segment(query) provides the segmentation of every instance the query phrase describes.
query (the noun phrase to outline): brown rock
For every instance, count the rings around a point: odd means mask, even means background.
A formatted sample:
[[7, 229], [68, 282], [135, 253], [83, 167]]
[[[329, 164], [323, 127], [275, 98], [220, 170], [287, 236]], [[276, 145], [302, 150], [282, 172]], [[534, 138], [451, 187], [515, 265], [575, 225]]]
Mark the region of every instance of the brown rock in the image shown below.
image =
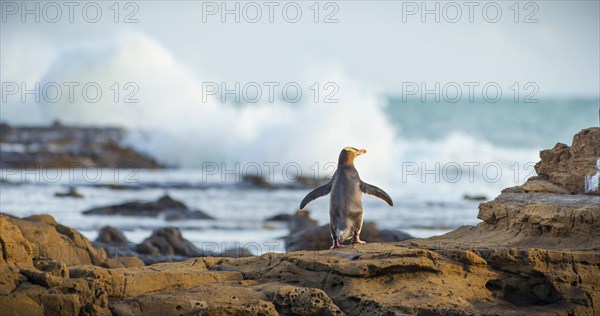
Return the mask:
[[0, 295], [0, 306], [2, 309], [2, 315], [8, 316], [15, 315], [28, 315], [33, 316], [40, 315], [44, 315], [44, 310], [42, 306], [37, 302], [35, 300], [24, 294], [10, 294], [6, 295]]
[[156, 256], [162, 255], [163, 256], [182, 256], [189, 257], [202, 255], [202, 251], [196, 247], [189, 241], [183, 238], [179, 229], [171, 227], [159, 229], [153, 232], [154, 233], [137, 247], [137, 252], [144, 254], [150, 254]]
[[106, 254], [103, 249], [97, 249], [91, 245], [90, 241], [84, 236], [72, 228], [56, 223], [53, 217], [46, 215], [41, 216], [33, 216], [22, 219], [12, 219], [12, 221], [20, 230], [24, 238], [28, 240], [32, 248], [34, 257], [41, 257], [56, 260], [64, 263], [68, 266], [72, 265], [91, 264], [100, 264], [106, 260]]
[[0, 127], [0, 142], [23, 147], [24, 152], [12, 151], [1, 151], [2, 161], [5, 166], [18, 169], [25, 168], [42, 170], [48, 168], [83, 168], [92, 165], [102, 168], [162, 168], [163, 166], [153, 159], [147, 156], [121, 144], [125, 131], [117, 128], [75, 127], [60, 125], [53, 125], [45, 127], [29, 127], [25, 126], [15, 127], [2, 123]]
[[17, 265], [30, 266], [33, 256], [33, 250], [29, 242], [23, 235], [19, 227], [14, 223], [14, 219], [4, 215], [0, 215], [0, 230], [3, 234], [0, 234], [0, 239], [2, 246], [0, 249], [0, 260], [5, 263], [9, 263]]
[[142, 295], [135, 298], [111, 303], [111, 310], [114, 315], [182, 315], [186, 314], [195, 315], [278, 315], [276, 308], [265, 295], [255, 291], [251, 288], [227, 285], [217, 286], [199, 286], [184, 290], [164, 292]]
[[125, 244], [129, 242], [125, 236], [122, 231], [117, 228], [110, 226], [105, 226], [100, 229], [96, 242], [103, 243], [109, 245], [118, 245]]
[[582, 130], [574, 136], [571, 148], [564, 144], [558, 143], [554, 148], [547, 150], [541, 150], [540, 155], [541, 161], [535, 165], [535, 169], [538, 175], [547, 177], [549, 181], [556, 185], [565, 189], [571, 193], [582, 193], [584, 189], [585, 177], [597, 173], [596, 162], [600, 157], [600, 128], [595, 127]]
[[285, 315], [345, 315], [339, 308], [323, 290], [315, 288], [307, 288], [275, 283], [269, 283], [257, 287], [258, 291], [266, 294], [269, 300], [274, 303], [278, 312]]
[[51, 274], [46, 272], [41, 272], [36, 269], [24, 268], [19, 271], [26, 277], [29, 282], [48, 288], [51, 288], [59, 286], [62, 284], [62, 278]]
[[7, 294], [14, 291], [23, 278], [19, 272], [20, 268], [32, 267], [33, 250], [29, 242], [23, 236], [20, 229], [14, 223], [12, 218], [4, 215], [0, 215], [0, 276], [0, 294]]
[[[485, 239], [512, 246], [531, 247], [543, 247], [547, 249], [558, 249], [568, 247], [574, 249], [600, 249], [600, 244], [597, 234], [600, 229], [600, 214], [597, 209], [600, 204], [600, 196], [584, 195], [561, 195], [545, 193], [503, 193], [493, 201], [481, 204], [478, 218], [485, 221], [474, 228], [466, 228], [466, 230], [474, 230], [480, 239]], [[468, 241], [469, 235], [463, 233], [464, 228], [449, 233], [440, 238]]]
[[530, 179], [525, 183], [521, 187], [524, 192], [543, 192], [561, 194], [569, 194], [570, 192], [566, 189], [557, 185], [556, 185], [549, 181], [545, 180], [534, 180]]
[[67, 266], [63, 262], [42, 258], [37, 258], [33, 260], [34, 267], [38, 270], [60, 278], [69, 278], [69, 271]]

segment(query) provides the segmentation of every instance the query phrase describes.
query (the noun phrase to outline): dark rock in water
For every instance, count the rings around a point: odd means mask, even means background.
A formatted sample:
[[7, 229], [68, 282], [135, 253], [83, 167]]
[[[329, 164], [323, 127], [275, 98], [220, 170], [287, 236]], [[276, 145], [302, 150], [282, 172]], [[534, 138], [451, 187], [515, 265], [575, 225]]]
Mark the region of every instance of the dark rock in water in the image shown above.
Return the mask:
[[243, 177], [243, 181], [245, 182], [253, 185], [260, 188], [264, 188], [269, 189], [274, 188], [274, 185], [270, 183], [264, 178], [262, 176], [256, 175], [244, 175]]
[[311, 218], [310, 217], [310, 212], [307, 210], [299, 210], [289, 219], [288, 224], [291, 233], [298, 232], [308, 228], [314, 228], [319, 226], [317, 221]]
[[[290, 234], [284, 238], [287, 251], [310, 250], [321, 250], [328, 249], [331, 245], [331, 236], [329, 224], [319, 226], [317, 222], [309, 217], [309, 211], [298, 211], [288, 222], [290, 229]], [[374, 223], [368, 221], [363, 223], [361, 234], [361, 239], [371, 243], [378, 242], [392, 242], [401, 241], [414, 238], [404, 232], [386, 229], [380, 231]]]
[[484, 201], [489, 199], [484, 195], [473, 195], [465, 194], [464, 196], [463, 194], [463, 199], [467, 200], [478, 201]]
[[332, 179], [328, 178], [319, 178], [303, 176], [297, 176], [296, 179], [297, 184], [299, 188], [313, 188], [313, 189], [321, 186], [327, 183]]
[[292, 215], [283, 213], [282, 214], [278, 214], [265, 219], [265, 221], [271, 221], [288, 222], [292, 217]]
[[[106, 226], [101, 228], [97, 237], [93, 244], [95, 247], [104, 249], [109, 258], [136, 257], [142, 259], [140, 255], [135, 250], [136, 244], [129, 241], [120, 229], [110, 226]], [[144, 263], [147, 263], [143, 260]]]
[[126, 131], [118, 128], [76, 127], [64, 126], [60, 123], [45, 127], [13, 127], [3, 123], [0, 128], [0, 152], [2, 159], [3, 167], [16, 169], [35, 168], [83, 168], [91, 165], [103, 168], [162, 168], [163, 166], [153, 159], [122, 144], [122, 139]]
[[55, 197], [70, 197], [79, 198], [83, 198], [84, 196], [75, 189], [77, 188], [71, 187], [68, 192], [57, 192], [55, 193]]
[[149, 254], [155, 256], [181, 256], [186, 257], [201, 256], [205, 255], [201, 250], [196, 247], [189, 241], [183, 238], [179, 229], [171, 227], [157, 229], [150, 237], [145, 240], [137, 247], [137, 251], [142, 254]]
[[84, 215], [111, 215], [134, 216], [139, 216], [156, 217], [162, 214], [165, 214], [167, 220], [198, 219], [214, 219], [214, 218], [203, 212], [197, 210], [193, 211], [189, 209], [186, 205], [179, 201], [172, 199], [169, 195], [165, 195], [154, 202], [129, 202], [111, 206], [99, 207], [90, 209], [83, 212]]
[[139, 185], [127, 185], [114, 183], [104, 184], [97, 184], [97, 183], [92, 185], [93, 187], [98, 188], [104, 188], [114, 190], [140, 190], [144, 189], [144, 187]]
[[165, 219], [168, 221], [175, 221], [189, 219], [213, 220], [215, 218], [211, 216], [199, 210], [198, 210], [183, 212], [180, 210], [170, 210], [165, 212]]
[[213, 256], [239, 258], [253, 256], [249, 250], [241, 247], [227, 249], [221, 253], [201, 250], [196, 247], [188, 240], [183, 237], [180, 230], [172, 227], [162, 228], [154, 231], [150, 237], [146, 238], [143, 242], [136, 244], [128, 241], [122, 231], [117, 228], [109, 226], [106, 226], [101, 229], [97, 238], [93, 243], [94, 246], [105, 250], [108, 257], [117, 259], [135, 257], [145, 264], [149, 265], [154, 263], [183, 261], [193, 257], [200, 257]]
[[99, 232], [99, 234], [95, 241], [110, 245], [117, 245], [129, 243], [129, 242], [125, 236], [122, 231], [117, 228], [110, 226], [104, 226]]
[[[366, 222], [375, 226], [371, 230], [367, 230], [367, 234], [364, 234], [364, 238], [368, 238], [374, 242], [393, 242], [406, 240], [415, 238], [410, 235], [402, 231], [386, 229], [380, 230], [377, 229], [375, 223], [371, 222]], [[365, 226], [363, 224], [363, 232]], [[362, 231], [360, 235], [363, 235]]]

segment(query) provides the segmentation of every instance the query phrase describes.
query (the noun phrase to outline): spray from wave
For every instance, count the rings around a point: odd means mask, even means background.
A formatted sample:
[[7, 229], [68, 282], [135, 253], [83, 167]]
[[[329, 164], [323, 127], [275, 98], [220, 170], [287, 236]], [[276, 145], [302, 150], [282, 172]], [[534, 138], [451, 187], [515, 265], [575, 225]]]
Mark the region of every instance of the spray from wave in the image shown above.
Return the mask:
[[[259, 103], [242, 106], [223, 102], [216, 96], [202, 96], [202, 74], [193, 73], [184, 66], [161, 44], [144, 34], [135, 32], [125, 32], [107, 40], [85, 43], [63, 50], [51, 64], [40, 82], [93, 82], [101, 86], [106, 94], [96, 102], [87, 102], [76, 93], [74, 102], [65, 98], [55, 103], [40, 104], [45, 123], [57, 119], [67, 124], [123, 126], [129, 130], [128, 143], [170, 165], [188, 168], [198, 168], [204, 162], [233, 163], [262, 162], [295, 163], [300, 165], [304, 175], [312, 175], [316, 161], [321, 169], [326, 162], [336, 162], [339, 150], [346, 146], [366, 148], [369, 154], [356, 162], [365, 180], [386, 184], [406, 182], [400, 164], [404, 162], [416, 162], [419, 168], [435, 168], [435, 162], [446, 162], [496, 161], [506, 170], [516, 161], [526, 162], [536, 158], [537, 152], [529, 150], [515, 151], [496, 147], [491, 144], [462, 133], [450, 133], [446, 138], [436, 141], [399, 138], [384, 111], [387, 102], [376, 91], [348, 77], [340, 69], [330, 68], [307, 74], [302, 80], [296, 80], [303, 89], [304, 96], [298, 104], [281, 101]], [[336, 95], [337, 103], [314, 102], [309, 87], [315, 82], [333, 82], [340, 88]], [[122, 90], [126, 83], [134, 83], [139, 88], [134, 96], [138, 103], [123, 103], [123, 99], [131, 90]], [[491, 184], [489, 192], [496, 190], [513, 179]], [[118, 82], [119, 98], [115, 103], [113, 87]], [[419, 170], [414, 179], [416, 185], [423, 182], [418, 176], [424, 170]]]

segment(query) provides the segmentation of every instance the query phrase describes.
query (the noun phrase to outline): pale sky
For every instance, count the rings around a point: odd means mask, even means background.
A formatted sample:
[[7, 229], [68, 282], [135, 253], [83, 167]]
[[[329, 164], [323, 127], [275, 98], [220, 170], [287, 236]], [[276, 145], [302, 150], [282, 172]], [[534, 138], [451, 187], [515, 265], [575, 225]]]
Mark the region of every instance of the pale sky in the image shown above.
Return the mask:
[[[204, 15], [211, 5], [220, 2], [180, 1], [134, 1], [135, 7], [120, 7], [118, 23], [113, 22], [115, 10], [110, 8], [113, 2], [98, 2], [103, 12], [97, 23], [89, 23], [82, 18], [83, 2], [73, 10], [74, 24], [68, 21], [68, 7], [59, 1], [63, 13], [56, 24], [43, 20], [55, 17], [54, 8], [42, 9], [47, 2], [40, 2], [40, 23], [34, 22], [35, 15], [30, 14], [22, 24], [20, 12], [12, 14], [11, 1], [2, 1], [1, 46], [2, 81], [40, 80], [63, 51], [79, 46], [107, 42], [125, 32], [142, 34], [159, 44], [200, 81], [296, 81], [309, 76], [312, 70], [327, 67], [341, 69], [350, 76], [390, 94], [399, 94], [403, 82], [498, 82], [507, 87], [514, 82], [535, 82], [540, 87], [539, 96], [575, 96], [598, 97], [600, 82], [600, 7], [598, 1], [536, 1], [526, 8], [524, 2], [519, 3], [518, 23], [514, 22], [516, 10], [512, 1], [498, 1], [487, 7], [487, 15], [482, 11], [487, 2], [479, 2], [473, 7], [472, 24], [469, 20], [469, 7], [463, 2], [455, 2], [462, 12], [456, 23], [449, 23], [456, 15], [456, 7], [447, 7], [447, 2], [426, 2], [430, 9], [437, 3], [440, 7], [439, 24], [431, 14], [422, 23], [420, 13], [408, 15], [414, 4], [418, 6], [423, 2], [363, 1], [338, 1], [327, 7], [321, 2], [319, 8], [319, 23], [315, 23], [313, 2], [295, 2], [303, 11], [297, 23], [285, 22], [282, 9], [288, 2], [275, 2], [273, 23], [269, 23], [268, 8], [264, 2], [256, 2], [263, 12], [257, 23], [247, 22], [255, 16], [255, 7], [247, 7], [248, 2], [240, 2], [240, 23], [231, 14], [223, 24], [219, 15]], [[497, 6], [502, 10], [497, 22], [492, 24]], [[137, 23], [122, 23], [129, 13], [131, 19], [137, 19]], [[328, 14], [338, 23], [322, 23]], [[295, 7], [288, 6], [288, 15], [293, 17]], [[236, 2], [231, 1], [227, 4], [232, 8]]]

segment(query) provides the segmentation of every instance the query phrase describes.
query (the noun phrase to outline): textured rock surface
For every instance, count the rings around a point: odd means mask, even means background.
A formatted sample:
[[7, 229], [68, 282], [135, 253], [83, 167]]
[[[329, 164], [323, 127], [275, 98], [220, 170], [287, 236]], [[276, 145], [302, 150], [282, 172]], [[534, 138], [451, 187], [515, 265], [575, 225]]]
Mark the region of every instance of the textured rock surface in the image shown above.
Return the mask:
[[[93, 264], [91, 259], [86, 262], [66, 264], [54, 259], [40, 259], [15, 223], [24, 221], [2, 216], [2, 279], [0, 301], [6, 314], [122, 315], [237, 314], [351, 315], [384, 313], [417, 314], [564, 314], [593, 315], [599, 313], [600, 299], [600, 250], [577, 245], [577, 250], [570, 249], [572, 235], [558, 233], [555, 239], [563, 241], [563, 246], [553, 249], [527, 248], [506, 243], [492, 235], [478, 234], [479, 230], [488, 229], [503, 232], [522, 220], [518, 217], [504, 225], [484, 226], [453, 232], [445, 236], [392, 243], [355, 245], [336, 250], [302, 251], [236, 259], [212, 257], [190, 259], [183, 262], [156, 264], [144, 267], [108, 268]], [[513, 240], [544, 243], [554, 232], [549, 230], [537, 235], [515, 235]], [[583, 221], [577, 224], [581, 233], [588, 231], [598, 241], [598, 231], [591, 228], [597, 224]], [[576, 217], [563, 217], [568, 220]]]
[[541, 161], [535, 165], [535, 169], [540, 178], [547, 180], [571, 193], [582, 193], [584, 189], [584, 180], [586, 176], [592, 175], [597, 173], [596, 162], [600, 157], [600, 128], [596, 127], [582, 130], [574, 136], [571, 147], [564, 144], [558, 143], [551, 149], [541, 151], [540, 155]]

